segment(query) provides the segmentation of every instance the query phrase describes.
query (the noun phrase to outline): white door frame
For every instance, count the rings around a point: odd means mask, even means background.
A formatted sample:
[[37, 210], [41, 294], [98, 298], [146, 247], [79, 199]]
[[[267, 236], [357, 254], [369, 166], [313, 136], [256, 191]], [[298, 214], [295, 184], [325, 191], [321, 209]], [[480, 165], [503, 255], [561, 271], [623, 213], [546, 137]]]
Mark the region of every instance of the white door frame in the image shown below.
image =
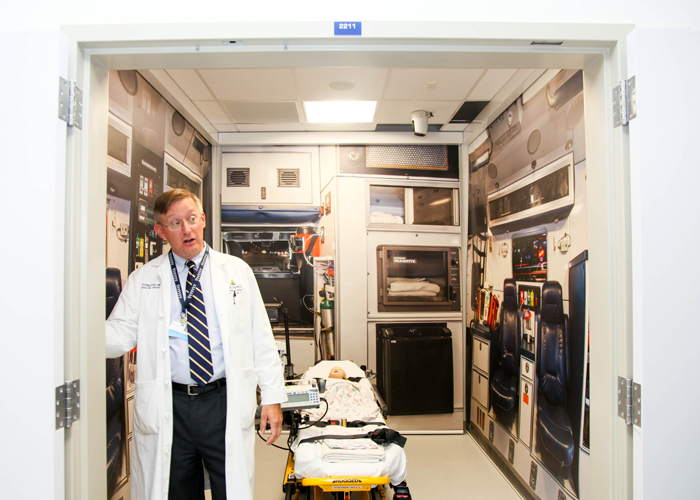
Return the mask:
[[[626, 25], [365, 22], [363, 38], [350, 41], [331, 37], [328, 22], [311, 22], [286, 25], [266, 23], [100, 26], [64, 27], [71, 40], [71, 75], [85, 91], [86, 122], [81, 143], [75, 146], [68, 171], [68, 194], [73, 198], [67, 227], [67, 254], [72, 256], [67, 274], [67, 311], [73, 325], [70, 371], [82, 381], [84, 401], [80, 437], [72, 459], [76, 487], [70, 497], [94, 500], [106, 496], [105, 471], [104, 320], [104, 222], [106, 173], [105, 162], [107, 119], [107, 69], [148, 69], [186, 67], [287, 66], [366, 65], [381, 64], [388, 56], [404, 58], [407, 65], [416, 64], [416, 52], [432, 66], [458, 67], [466, 57], [476, 67], [584, 68], [584, 78], [588, 191], [596, 196], [588, 203], [590, 272], [591, 298], [591, 404], [591, 499], [631, 498], [632, 470], [631, 450], [632, 434], [616, 416], [616, 375], [631, 374], [631, 300], [632, 282], [631, 255], [628, 132], [623, 128], [613, 129], [611, 98], [613, 88], [626, 74], [626, 35], [633, 27]], [[530, 40], [569, 40], [570, 47], [531, 47]], [[224, 47], [221, 41], [232, 37], [247, 43], [236, 47]], [[271, 144], [280, 138], [270, 133]]]

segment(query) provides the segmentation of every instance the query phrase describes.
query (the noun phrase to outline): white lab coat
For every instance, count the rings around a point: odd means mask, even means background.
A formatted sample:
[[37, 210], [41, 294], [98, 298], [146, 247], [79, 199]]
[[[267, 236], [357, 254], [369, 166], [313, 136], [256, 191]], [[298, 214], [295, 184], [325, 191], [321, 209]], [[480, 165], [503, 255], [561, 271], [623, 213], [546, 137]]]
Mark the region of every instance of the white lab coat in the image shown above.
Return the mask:
[[[106, 357], [117, 357], [138, 346], [135, 391], [131, 469], [131, 500], [167, 499], [173, 430], [171, 372], [168, 331], [171, 319], [171, 288], [174, 284], [167, 255], [162, 255], [131, 274], [113, 311], [106, 323]], [[210, 250], [209, 260], [216, 312], [221, 330], [227, 383], [226, 463], [227, 495], [229, 499], [252, 500], [254, 484], [254, 418], [256, 407], [256, 386], [260, 385], [263, 405], [284, 402], [286, 398], [281, 364], [264, 305], [252, 269], [241, 259]]]

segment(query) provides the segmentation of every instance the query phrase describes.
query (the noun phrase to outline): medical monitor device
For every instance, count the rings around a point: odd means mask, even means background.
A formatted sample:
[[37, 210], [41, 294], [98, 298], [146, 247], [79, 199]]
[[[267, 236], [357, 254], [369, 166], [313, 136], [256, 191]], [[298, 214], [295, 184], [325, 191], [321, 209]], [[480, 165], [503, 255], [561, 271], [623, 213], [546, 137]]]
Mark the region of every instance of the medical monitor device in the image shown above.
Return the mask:
[[537, 282], [545, 282], [547, 279], [547, 230], [541, 230], [537, 232], [513, 238], [512, 243], [512, 273], [513, 277], [516, 281]]
[[289, 380], [285, 381], [285, 388], [288, 398], [287, 402], [281, 404], [282, 411], [293, 411], [303, 409], [319, 408], [320, 404], [319, 392], [315, 378], [308, 380]]

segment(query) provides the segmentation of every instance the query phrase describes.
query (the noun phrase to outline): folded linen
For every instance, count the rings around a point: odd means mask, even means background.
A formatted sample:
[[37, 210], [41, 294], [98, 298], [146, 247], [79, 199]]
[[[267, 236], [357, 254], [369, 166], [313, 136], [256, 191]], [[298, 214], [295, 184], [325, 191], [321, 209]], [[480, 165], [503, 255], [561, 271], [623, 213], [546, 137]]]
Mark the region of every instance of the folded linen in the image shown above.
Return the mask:
[[385, 449], [370, 439], [360, 438], [351, 440], [335, 440], [331, 439], [324, 441], [321, 445], [321, 460], [334, 463], [342, 462], [347, 463], [369, 463], [381, 461], [385, 459]]
[[436, 292], [420, 291], [393, 292], [389, 291], [388, 296], [399, 297], [417, 296], [420, 297], [434, 297], [438, 294]]
[[438, 293], [440, 290], [440, 285], [426, 281], [397, 281], [389, 284], [389, 292], [430, 292], [434, 294]]
[[370, 217], [370, 223], [381, 223], [388, 224], [386, 223], [395, 224], [404, 224], [404, 220], [403, 217], [385, 213], [381, 212], [371, 212]]

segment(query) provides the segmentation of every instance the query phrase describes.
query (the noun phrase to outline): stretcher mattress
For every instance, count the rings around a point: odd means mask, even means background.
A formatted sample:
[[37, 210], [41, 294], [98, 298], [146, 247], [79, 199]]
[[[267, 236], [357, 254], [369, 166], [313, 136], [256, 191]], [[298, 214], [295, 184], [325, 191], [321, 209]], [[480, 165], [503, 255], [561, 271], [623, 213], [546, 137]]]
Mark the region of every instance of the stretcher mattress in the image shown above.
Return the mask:
[[[300, 429], [299, 434], [292, 446], [295, 462], [295, 474], [300, 478], [321, 478], [333, 476], [352, 476], [389, 477], [392, 484], [397, 485], [406, 478], [406, 458], [404, 450], [396, 444], [380, 445], [368, 438], [346, 439], [330, 439], [299, 444], [301, 440], [320, 435], [363, 435], [383, 425], [384, 421], [370, 384], [359, 367], [350, 361], [322, 361], [304, 374], [301, 379], [318, 378], [326, 379], [326, 391], [320, 395], [328, 401], [329, 407], [323, 421], [347, 419], [348, 423], [354, 421], [373, 422], [362, 427], [343, 427], [336, 425], [321, 427], [314, 426]], [[345, 371], [348, 378], [363, 377], [357, 382], [342, 379], [327, 379], [330, 370], [338, 365]], [[306, 411], [309, 415], [310, 422], [318, 421], [326, 410], [326, 405], [322, 403], [320, 408]]]

